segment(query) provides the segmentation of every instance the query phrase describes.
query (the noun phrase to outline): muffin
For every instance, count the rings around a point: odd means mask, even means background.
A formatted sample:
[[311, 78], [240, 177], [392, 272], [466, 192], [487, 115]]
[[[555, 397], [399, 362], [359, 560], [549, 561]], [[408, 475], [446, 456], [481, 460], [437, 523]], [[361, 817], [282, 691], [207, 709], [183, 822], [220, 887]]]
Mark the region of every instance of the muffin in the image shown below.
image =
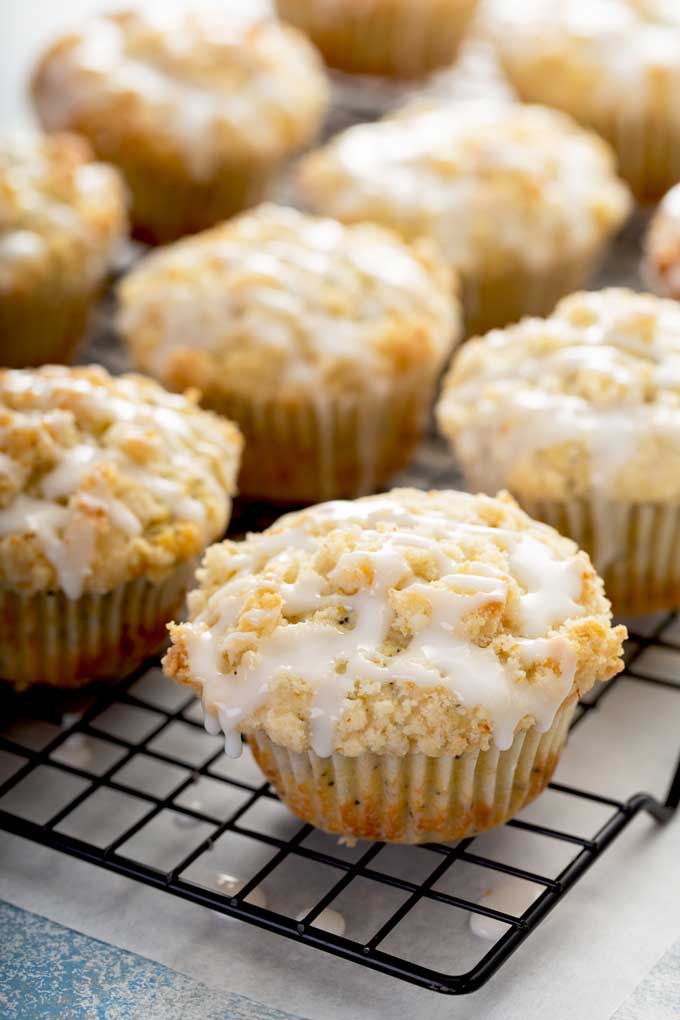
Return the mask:
[[469, 343], [453, 361], [438, 408], [439, 427], [449, 437], [469, 487], [489, 492], [506, 485], [530, 514], [554, 526], [588, 551], [603, 579], [615, 610], [622, 613], [648, 612], [680, 605], [680, 307], [674, 302], [622, 289], [611, 289], [593, 293], [580, 293], [563, 300], [549, 319], [528, 319], [515, 326]]
[[19, 367], [69, 360], [86, 329], [89, 311], [127, 230], [124, 188], [117, 172], [111, 167], [95, 162], [87, 142], [69, 134], [57, 134], [48, 138], [27, 133], [0, 138], [0, 365]]
[[484, 19], [485, 29], [497, 48], [507, 73], [523, 100], [543, 103], [566, 112], [585, 125], [598, 131], [617, 150], [620, 172], [641, 201], [657, 200], [680, 176], [680, 6], [664, 0], [540, 0], [487, 0]]
[[436, 240], [446, 259], [462, 276], [466, 332], [474, 333], [521, 318], [523, 314], [548, 314], [561, 296], [586, 282], [610, 237], [627, 216], [630, 204], [628, 189], [615, 176], [612, 156], [606, 144], [561, 114], [542, 108], [516, 104], [472, 102], [421, 102], [410, 104], [396, 115], [376, 123], [354, 126], [302, 161], [298, 179], [302, 196], [313, 209], [347, 222], [371, 220], [390, 226], [407, 238], [425, 235]]
[[98, 154], [121, 168], [132, 195], [132, 216], [135, 236], [150, 243], [166, 242], [207, 227], [259, 201], [270, 180], [285, 158], [315, 135], [327, 105], [327, 88], [318, 56], [301, 34], [272, 20], [237, 17], [215, 10], [165, 10], [152, 13], [129, 12], [97, 17], [57, 41], [42, 58], [33, 78], [33, 96], [39, 117], [46, 130], [69, 128], [88, 136]]
[[555, 768], [578, 697], [596, 682], [618, 673], [624, 628], [611, 626], [610, 606], [587, 556], [549, 527], [532, 521], [506, 493], [497, 499], [457, 492], [394, 491], [354, 502], [337, 501], [285, 516], [265, 532], [211, 547], [198, 574], [199, 588], [189, 595], [190, 622], [171, 626], [172, 646], [163, 663], [169, 676], [194, 688], [202, 699], [208, 727], [224, 729], [227, 753], [239, 754], [243, 732], [263, 772], [285, 802], [298, 816], [325, 830], [346, 836], [410, 843], [459, 839], [504, 822], [542, 792]]
[[157, 377], [171, 389], [199, 388], [205, 406], [237, 421], [247, 440], [239, 486], [244, 495], [289, 505], [372, 492], [405, 465], [425, 426], [437, 377], [460, 332], [449, 270], [433, 255], [427, 242], [405, 243], [390, 231], [371, 225], [345, 226], [333, 220], [311, 217], [290, 208], [267, 205], [149, 256], [121, 282], [119, 326], [138, 368]]
[[275, 0], [280, 17], [307, 33], [319, 49], [329, 66], [346, 72], [408, 79], [421, 76], [452, 62], [479, 0], [350, 0]]
[[654, 214], [645, 240], [642, 267], [642, 275], [648, 287], [660, 296], [680, 300], [680, 184], [670, 190], [664, 197]]
[[195, 407], [193, 399], [164, 392], [156, 383], [131, 374], [113, 379], [103, 369], [49, 366], [39, 370], [0, 370], [0, 676], [20, 689], [39, 683], [70, 688], [92, 679], [125, 675], [163, 643], [166, 622], [180, 612], [196, 561], [208, 544], [222, 535], [228, 522], [241, 442], [235, 426]]

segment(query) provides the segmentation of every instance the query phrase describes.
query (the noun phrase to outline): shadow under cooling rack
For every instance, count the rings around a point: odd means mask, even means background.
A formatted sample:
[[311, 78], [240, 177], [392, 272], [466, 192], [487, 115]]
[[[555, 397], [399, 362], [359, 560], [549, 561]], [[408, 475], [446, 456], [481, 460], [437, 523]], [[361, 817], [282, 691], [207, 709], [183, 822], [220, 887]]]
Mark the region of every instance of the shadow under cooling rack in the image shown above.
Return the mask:
[[[641, 811], [665, 823], [680, 801], [680, 770], [676, 770], [665, 802], [640, 792], [621, 799], [562, 782], [553, 782], [541, 798], [504, 827], [455, 844], [411, 847], [361, 843], [351, 847], [298, 821], [278, 802], [247, 752], [236, 763], [224, 757], [220, 740], [204, 734], [197, 701], [162, 678], [157, 663], [147, 664], [120, 686], [103, 689], [64, 713], [63, 695], [22, 695], [3, 704], [0, 734], [0, 828], [217, 911], [393, 976], [443, 993], [468, 993], [482, 986]], [[620, 690], [643, 691], [645, 704], [655, 701], [650, 692], [680, 700], [680, 621], [672, 615], [633, 625], [626, 672], [581, 705], [573, 725], [579, 728], [594, 718], [605, 719]]]

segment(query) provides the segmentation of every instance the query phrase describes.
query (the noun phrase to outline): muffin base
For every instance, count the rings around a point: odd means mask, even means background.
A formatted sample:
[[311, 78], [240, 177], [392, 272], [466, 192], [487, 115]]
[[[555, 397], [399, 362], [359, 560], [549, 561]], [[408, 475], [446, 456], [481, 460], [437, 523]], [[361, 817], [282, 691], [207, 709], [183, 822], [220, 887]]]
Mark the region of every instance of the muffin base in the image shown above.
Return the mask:
[[38, 684], [61, 688], [76, 688], [98, 678], [123, 678], [149, 656], [160, 649], [166, 640], [166, 625], [182, 608], [186, 593], [193, 579], [195, 564], [194, 560], [181, 565], [165, 580], [156, 584], [144, 578], [135, 579], [101, 595], [88, 593], [75, 600], [68, 599], [63, 592], [47, 592], [27, 595], [8, 589], [0, 589], [0, 678], [9, 681], [19, 691]]
[[562, 703], [548, 732], [540, 734], [535, 726], [517, 733], [509, 750], [469, 751], [456, 758], [451, 756], [431, 757], [413, 752], [403, 757], [365, 753], [353, 759], [337, 753], [328, 758], [320, 758], [312, 751], [296, 753], [272, 742], [261, 729], [247, 737], [257, 763], [282, 800], [300, 818], [328, 832], [356, 838], [403, 843], [444, 842], [467, 837], [504, 823], [540, 794], [550, 780], [560, 756], [576, 704], [575, 694]]
[[261, 201], [272, 178], [279, 168], [278, 160], [265, 165], [224, 164], [206, 179], [193, 179], [183, 167], [173, 164], [156, 166], [143, 160], [143, 154], [137, 159], [124, 153], [108, 155], [123, 173], [131, 195], [132, 236], [136, 239], [152, 245], [168, 243], [212, 226], [239, 213]]
[[391, 386], [389, 392], [353, 397], [320, 396], [316, 401], [284, 401], [273, 398], [255, 399], [234, 393], [204, 394], [203, 405], [235, 421], [244, 433], [245, 446], [239, 481], [240, 495], [286, 505], [303, 504], [338, 498], [351, 498], [375, 492], [408, 463], [412, 451], [424, 433], [434, 384], [434, 377], [422, 377], [415, 381]]
[[576, 499], [564, 501], [523, 499], [517, 491], [513, 493], [530, 515], [551, 525], [587, 551], [604, 581], [606, 594], [617, 614], [645, 614], [680, 606], [680, 506], [647, 502], [634, 504], [612, 500]]
[[329, 66], [350, 73], [409, 79], [422, 76], [453, 61], [468, 25], [477, 6], [478, 0], [458, 0], [457, 4], [448, 0], [430, 0], [425, 11], [418, 3], [379, 2], [357, 4], [340, 1], [334, 5], [313, 3], [308, 0], [277, 0], [276, 4], [279, 15], [310, 36]]
[[582, 289], [598, 268], [604, 248], [599, 245], [570, 259], [563, 257], [539, 270], [533, 270], [529, 267], [515, 264], [498, 273], [463, 278], [463, 300], [465, 332], [467, 336], [475, 336], [520, 320], [524, 316], [547, 316], [552, 312], [560, 299], [570, 293]]
[[38, 366], [48, 363], [70, 363], [77, 348], [86, 333], [91, 309], [97, 295], [97, 290], [67, 291], [60, 287], [58, 279], [27, 291], [4, 292], [0, 294], [0, 362], [3, 367], [17, 368]]

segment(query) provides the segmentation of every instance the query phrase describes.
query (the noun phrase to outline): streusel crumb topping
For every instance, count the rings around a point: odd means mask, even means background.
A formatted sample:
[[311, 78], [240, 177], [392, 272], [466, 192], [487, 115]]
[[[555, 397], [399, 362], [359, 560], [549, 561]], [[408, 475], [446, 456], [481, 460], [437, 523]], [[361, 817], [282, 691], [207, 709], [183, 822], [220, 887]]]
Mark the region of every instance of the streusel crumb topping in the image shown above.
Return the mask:
[[507, 260], [539, 267], [554, 259], [565, 244], [571, 250], [588, 251], [622, 223], [631, 207], [628, 188], [616, 177], [613, 154], [605, 142], [556, 111], [518, 103], [416, 102], [379, 122], [351, 127], [302, 161], [299, 177], [302, 194], [316, 210], [348, 222], [372, 220], [392, 227], [407, 237], [428, 236], [436, 240], [450, 263], [464, 271], [507, 267]]
[[460, 334], [458, 303], [454, 297], [451, 273], [426, 240], [409, 244], [387, 229], [367, 224], [347, 226], [333, 220], [309, 216], [294, 209], [266, 204], [233, 220], [155, 252], [124, 278], [119, 290], [121, 305], [118, 325], [129, 344], [136, 366], [176, 389], [195, 385], [208, 397], [214, 391], [233, 389], [295, 394], [313, 389], [354, 392], [377, 386], [382, 381], [439, 369]]
[[86, 141], [74, 135], [58, 134], [49, 137], [27, 134], [12, 134], [0, 140], [0, 290], [31, 286], [31, 282], [49, 276], [58, 277], [58, 285], [79, 287], [95, 284], [105, 275], [113, 255], [126, 234], [126, 198], [121, 178], [115, 168], [96, 162]]
[[368, 750], [378, 753], [460, 754], [471, 748], [509, 747], [517, 730], [535, 724], [547, 731], [561, 703], [618, 672], [624, 629], [611, 627], [610, 606], [587, 556], [552, 529], [530, 519], [507, 494], [498, 499], [461, 493], [396, 490], [352, 502], [332, 502], [284, 517], [265, 532], [209, 548], [199, 576], [200, 587], [189, 596], [190, 622], [170, 626], [173, 645], [165, 660], [166, 671], [201, 695], [209, 726], [217, 716], [231, 751], [238, 752], [238, 733], [263, 728], [274, 741], [298, 752], [310, 747], [322, 757], [337, 751], [352, 757]]
[[596, 494], [613, 498], [680, 499], [680, 306], [675, 302], [614, 287], [593, 293], [577, 293], [563, 300], [548, 319], [529, 319], [471, 342], [454, 358], [437, 411], [440, 427], [450, 439], [472, 483], [489, 492], [502, 484], [529, 498], [568, 498]]
[[166, 5], [152, 12], [131, 11], [95, 17], [56, 42], [43, 57], [34, 79], [34, 94], [41, 117], [48, 129], [77, 128], [95, 136], [103, 131], [166, 149], [178, 156], [197, 179], [211, 175], [225, 156], [233, 160], [241, 155], [252, 160], [277, 157], [293, 149], [313, 135], [322, 120], [329, 96], [319, 57], [301, 33], [270, 18], [239, 16], [215, 9], [173, 10]]
[[60, 589], [73, 599], [85, 591], [101, 593], [141, 575], [159, 580], [179, 563], [195, 557], [224, 531], [229, 515], [241, 449], [240, 435], [234, 424], [197, 408], [193, 396], [172, 395], [150, 380], [131, 374], [114, 379], [98, 366], [71, 369], [52, 366], [37, 370], [0, 370], [0, 584], [28, 593]]

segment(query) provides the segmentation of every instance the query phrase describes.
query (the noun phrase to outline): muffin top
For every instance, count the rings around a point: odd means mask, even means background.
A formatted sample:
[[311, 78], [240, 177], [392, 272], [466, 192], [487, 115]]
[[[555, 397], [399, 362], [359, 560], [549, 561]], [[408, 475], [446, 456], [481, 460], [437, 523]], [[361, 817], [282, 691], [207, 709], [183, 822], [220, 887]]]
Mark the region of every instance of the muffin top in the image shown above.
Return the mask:
[[68, 368], [50, 366], [37, 370], [0, 370], [0, 585], [29, 593], [61, 589], [71, 599], [85, 592], [104, 592], [141, 575], [157, 580], [221, 535], [228, 519], [241, 447], [239, 431], [229, 422], [197, 408], [192, 398], [169, 394], [152, 381], [133, 375], [112, 378], [100, 367]]
[[676, 185], [666, 194], [654, 213], [645, 242], [645, 253], [643, 263], [643, 273], [650, 287], [657, 293], [665, 297], [680, 298], [680, 185]]
[[615, 177], [613, 157], [605, 142], [581, 128], [564, 115], [544, 108], [517, 104], [469, 102], [416, 102], [378, 123], [353, 126], [302, 161], [299, 179], [302, 193], [314, 208], [345, 221], [369, 219], [390, 225], [408, 237], [424, 234], [436, 239], [449, 261], [464, 271], [504, 269], [508, 258], [536, 267], [554, 259], [563, 246], [586, 250], [621, 223], [630, 207], [629, 190]]
[[200, 588], [189, 596], [190, 622], [170, 626], [173, 645], [164, 662], [167, 673], [201, 694], [209, 727], [218, 720], [227, 737], [227, 751], [239, 752], [238, 732], [263, 728], [273, 741], [298, 752], [311, 747], [318, 755], [376, 753], [460, 754], [471, 748], [509, 748], [516, 730], [534, 724], [546, 731], [564, 700], [619, 671], [623, 628], [611, 628], [609, 605], [587, 555], [552, 529], [530, 519], [507, 494], [497, 499], [457, 492], [426, 492], [405, 489], [353, 501], [331, 502], [285, 516], [265, 532], [210, 547], [199, 575]]
[[457, 303], [452, 296], [451, 275], [426, 241], [407, 244], [391, 231], [368, 224], [345, 226], [336, 221], [309, 216], [292, 209], [269, 204], [147, 256], [121, 283], [119, 327], [129, 342], [136, 365], [175, 388], [197, 385], [208, 399], [213, 391], [233, 390], [294, 395], [318, 387], [341, 392], [377, 387], [384, 380], [441, 366], [459, 332]]
[[292, 150], [317, 130], [327, 105], [327, 88], [320, 61], [310, 43], [295, 30], [266, 18], [240, 17], [217, 10], [187, 9], [156, 9], [154, 13], [131, 11], [96, 17], [54, 43], [42, 59], [33, 81], [34, 95], [41, 118], [49, 130], [73, 126], [99, 137], [103, 131], [154, 147], [178, 157], [195, 177], [209, 176], [225, 157], [272, 158]]
[[680, 499], [680, 306], [674, 302], [622, 289], [608, 289], [592, 293], [576, 293], [561, 301], [548, 319], [532, 318], [469, 343], [452, 363], [437, 412], [441, 429], [454, 440], [457, 454], [476, 485], [491, 492], [501, 483], [529, 498], [572, 498], [599, 492], [616, 499]]
[[18, 133], [0, 139], [0, 290], [24, 285], [47, 274], [60, 274], [62, 284], [72, 276], [79, 285], [96, 283], [106, 272], [115, 249], [123, 240], [126, 230], [125, 196], [120, 174], [110, 166], [95, 162], [87, 142], [73, 135], [57, 134], [50, 137]]
[[680, 8], [675, 0], [540, 0], [486, 0], [482, 22], [484, 30], [494, 41], [521, 89], [524, 85], [548, 103], [555, 101], [559, 107], [587, 109], [621, 103], [623, 87], [628, 110], [641, 103], [664, 104], [671, 97], [664, 92], [667, 85], [677, 87], [680, 70]]

